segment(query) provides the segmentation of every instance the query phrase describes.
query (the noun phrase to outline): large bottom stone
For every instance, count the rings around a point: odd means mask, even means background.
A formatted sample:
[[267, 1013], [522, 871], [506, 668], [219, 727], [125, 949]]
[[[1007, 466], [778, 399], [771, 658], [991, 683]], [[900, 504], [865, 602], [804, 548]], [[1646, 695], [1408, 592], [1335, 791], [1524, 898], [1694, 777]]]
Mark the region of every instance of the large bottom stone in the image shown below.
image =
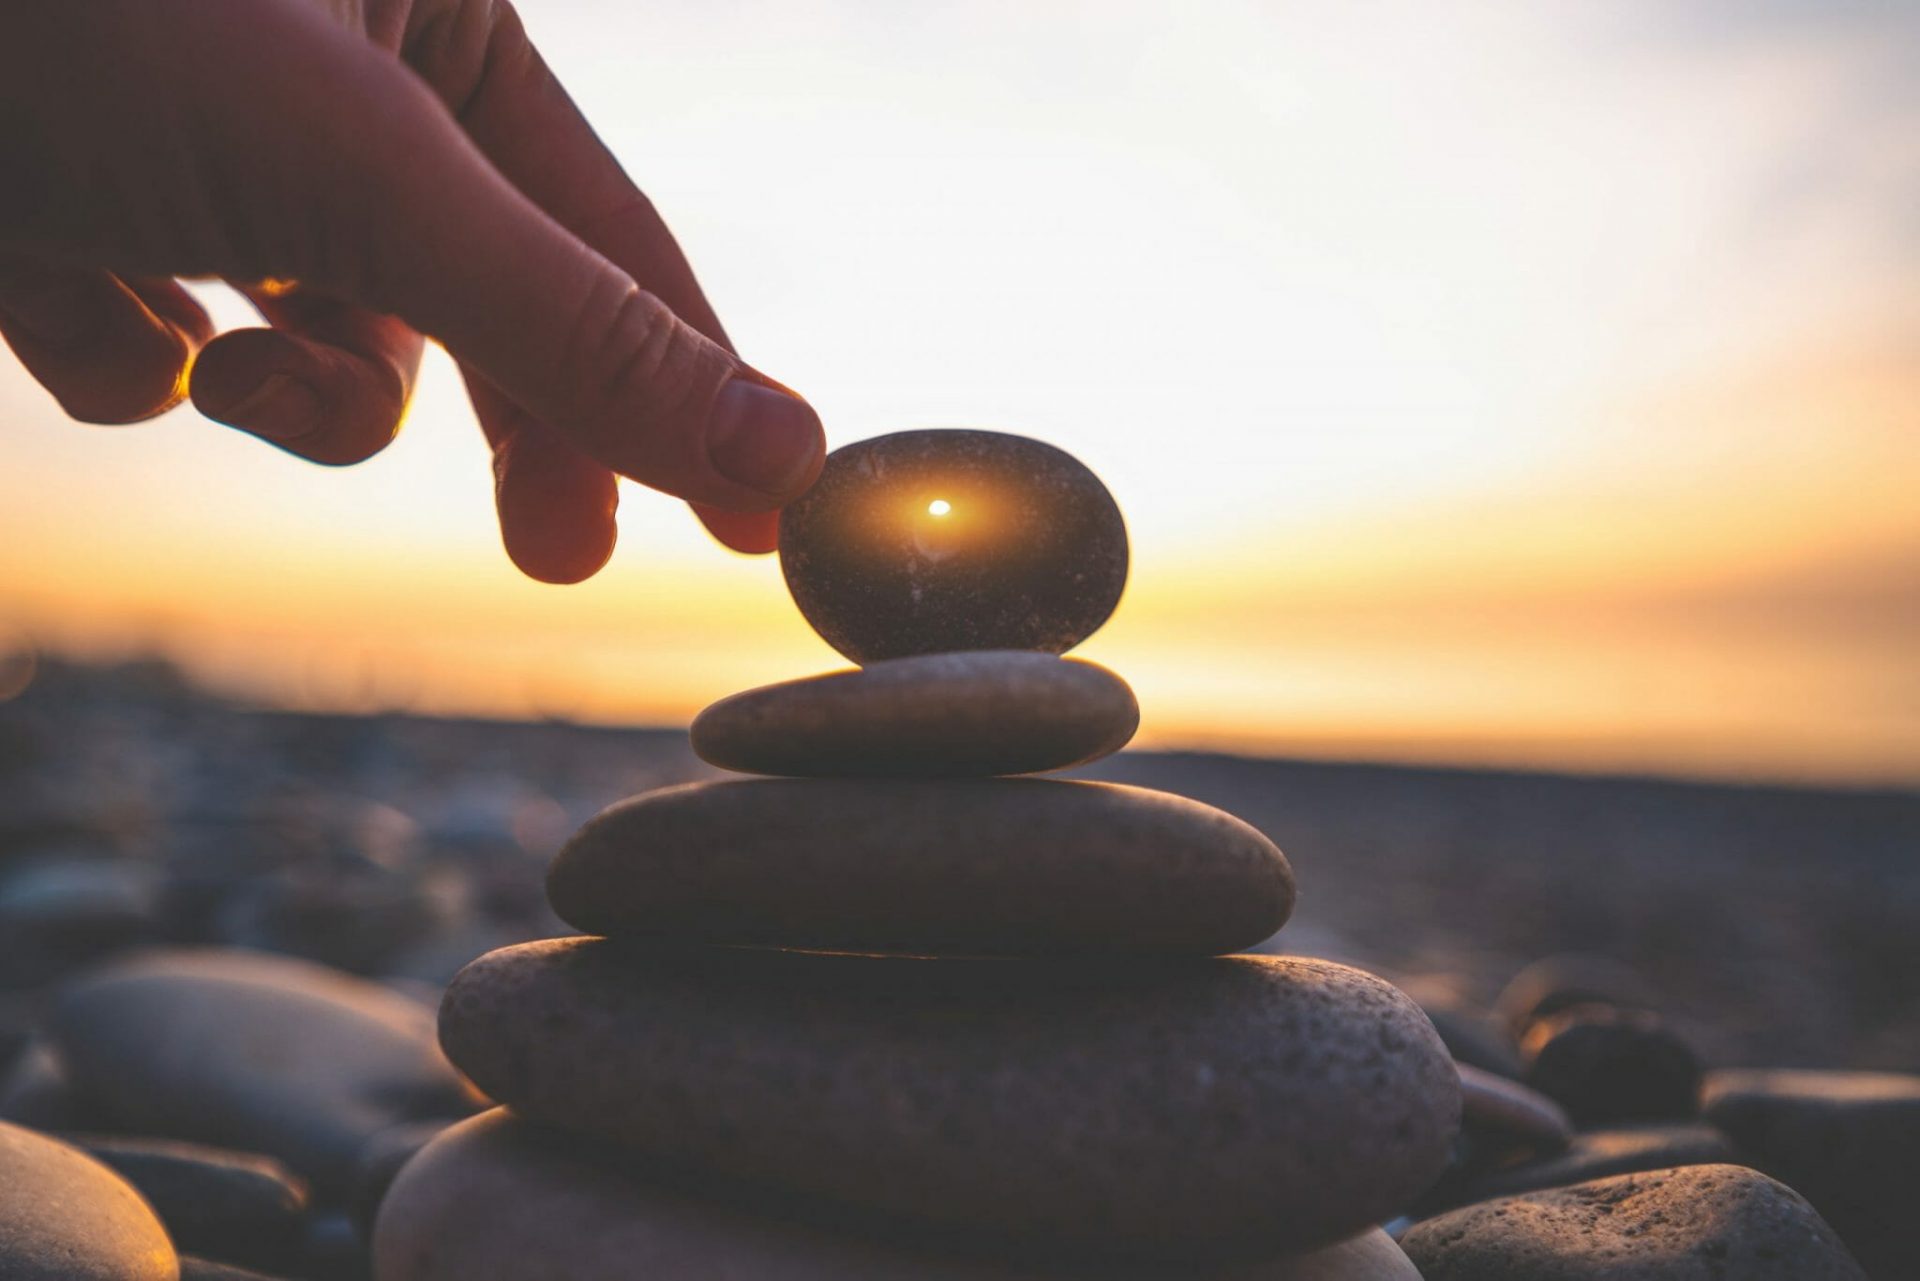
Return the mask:
[[[568, 1281], [627, 1281], [631, 1278], [749, 1278], [761, 1281], [1054, 1281], [1112, 1274], [1063, 1273], [931, 1252], [898, 1239], [852, 1233], [796, 1222], [764, 1204], [752, 1208], [678, 1190], [635, 1165], [584, 1151], [580, 1142], [497, 1111], [461, 1123], [439, 1137], [400, 1173], [380, 1213], [372, 1243], [378, 1281], [522, 1281], [531, 1276], [567, 1277]], [[1415, 1281], [1420, 1276], [1392, 1240], [1375, 1228], [1338, 1244], [1302, 1255], [1221, 1269], [1170, 1267], [1129, 1276], [1146, 1281]]]
[[487, 1094], [531, 1118], [621, 1145], [666, 1163], [875, 1214], [1057, 1255], [1258, 1256], [1323, 1246], [1395, 1215], [1440, 1173], [1459, 1117], [1459, 1083], [1450, 1059], [1419, 1008], [1382, 980], [1329, 962], [1270, 957], [1096, 962], [945, 961], [651, 946], [605, 939], [563, 939], [506, 948], [475, 961], [455, 980], [442, 1006], [441, 1036], [449, 1055]]

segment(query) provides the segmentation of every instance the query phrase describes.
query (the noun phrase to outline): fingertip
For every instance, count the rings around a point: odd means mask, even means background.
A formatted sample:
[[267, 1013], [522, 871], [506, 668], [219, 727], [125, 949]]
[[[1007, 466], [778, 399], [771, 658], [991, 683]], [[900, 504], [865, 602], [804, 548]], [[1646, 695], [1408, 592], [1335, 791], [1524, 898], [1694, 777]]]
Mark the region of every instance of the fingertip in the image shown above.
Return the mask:
[[778, 546], [778, 512], [732, 512], [702, 504], [691, 504], [695, 513], [714, 538], [729, 549], [745, 555], [764, 555], [774, 552]]
[[707, 424], [709, 461], [721, 478], [765, 498], [774, 507], [786, 504], [809, 487], [825, 463], [825, 433], [819, 416], [807, 402], [792, 393], [752, 376], [735, 376], [719, 391]]
[[15, 265], [0, 273], [0, 331], [22, 362], [72, 419], [98, 425], [122, 425], [152, 418], [172, 408], [185, 398], [188, 372], [199, 346], [199, 331], [153, 310], [125, 283], [105, 271], [49, 270]]
[[511, 562], [531, 579], [555, 585], [575, 584], [590, 578], [609, 562], [617, 541], [617, 482], [613, 475], [581, 455], [521, 439], [496, 452], [496, 497], [504, 546]]

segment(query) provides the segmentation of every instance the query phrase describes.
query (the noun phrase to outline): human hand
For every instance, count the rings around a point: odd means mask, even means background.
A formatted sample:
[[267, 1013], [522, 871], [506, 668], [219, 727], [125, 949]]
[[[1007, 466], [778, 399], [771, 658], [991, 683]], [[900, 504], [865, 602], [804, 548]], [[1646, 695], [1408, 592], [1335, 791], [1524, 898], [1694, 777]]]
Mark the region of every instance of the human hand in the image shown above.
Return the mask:
[[[506, 0], [87, 0], [86, 4], [0, 0], [0, 335], [73, 418], [104, 424], [151, 418], [189, 395], [199, 411], [321, 464], [358, 463], [392, 440], [412, 388], [424, 333], [457, 358], [493, 455], [502, 536], [513, 562], [538, 580], [578, 582], [603, 566], [615, 541], [616, 473], [688, 500], [719, 539], [742, 552], [773, 549], [776, 510], [811, 484], [825, 451], [820, 422], [808, 405], [739, 361], [667, 227], [597, 138], [544, 64]], [[223, 277], [251, 298], [270, 325], [217, 335], [178, 277]]]

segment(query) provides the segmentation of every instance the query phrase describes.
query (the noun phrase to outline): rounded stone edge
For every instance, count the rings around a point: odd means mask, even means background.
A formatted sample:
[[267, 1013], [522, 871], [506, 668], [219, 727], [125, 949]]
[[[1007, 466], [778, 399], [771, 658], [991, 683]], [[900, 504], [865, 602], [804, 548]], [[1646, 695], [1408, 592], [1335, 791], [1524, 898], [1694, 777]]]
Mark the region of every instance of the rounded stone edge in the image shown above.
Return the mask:
[[[775, 777], [919, 778], [1013, 777], [1058, 771], [1093, 763], [1122, 750], [1136, 735], [1141, 715], [1137, 696], [1127, 681], [1111, 668], [1084, 658], [1027, 650], [962, 650], [910, 655], [754, 687], [720, 698], [697, 713], [689, 725], [690, 746], [699, 759], [718, 768], [749, 775]], [[1115, 730], [1101, 737], [1082, 739], [1071, 756], [1054, 753], [1017, 762], [1011, 767], [987, 770], [956, 770], [922, 766], [909, 757], [891, 769], [862, 771], [837, 768], [801, 770], [772, 763], [772, 757], [757, 753], [749, 740], [756, 731], [743, 732], [736, 720], [771, 714], [758, 710], [773, 701], [799, 693], [809, 687], [911, 679], [900, 674], [938, 662], [990, 656], [1014, 656], [1040, 664], [1062, 664], [1079, 680], [1090, 682], [1092, 695], [1116, 700]]]
[[[179, 1281], [181, 1264], [168, 1232], [150, 1203], [129, 1180], [91, 1155], [59, 1139], [21, 1125], [0, 1121], [0, 1143], [47, 1148], [49, 1159], [65, 1161], [81, 1169], [86, 1177], [98, 1179], [104, 1191], [110, 1191], [118, 1203], [106, 1213], [125, 1218], [121, 1225], [126, 1231], [150, 1238], [141, 1247], [140, 1272], [129, 1272], [115, 1281]], [[70, 1275], [71, 1281], [87, 1281], [87, 1274], [74, 1270]], [[33, 1274], [22, 1274], [22, 1281], [35, 1281]], [[49, 1281], [55, 1274], [47, 1273]]]
[[756, 776], [743, 778], [702, 780], [658, 788], [619, 800], [600, 811], [569, 836], [548, 866], [542, 883], [549, 906], [562, 921], [590, 937], [656, 936], [667, 942], [721, 946], [773, 947], [807, 951], [870, 951], [874, 954], [978, 959], [1039, 960], [1067, 957], [1218, 957], [1243, 953], [1277, 935], [1292, 918], [1299, 896], [1298, 878], [1286, 853], [1260, 829], [1231, 812], [1187, 796], [1129, 784], [1087, 780], [1013, 779], [901, 779], [903, 786], [965, 785], [1097, 790], [1174, 803], [1204, 812], [1206, 820], [1227, 829], [1260, 864], [1261, 877], [1274, 900], [1258, 927], [1220, 933], [1206, 948], [1164, 948], [1088, 947], [999, 951], [921, 950], [878, 945], [728, 940], [692, 933], [659, 934], [657, 928], [638, 929], [603, 918], [572, 886], [580, 877], [579, 862], [604, 857], [593, 852], [605, 838], [605, 827], [619, 823], [627, 812], [664, 802], [670, 796], [732, 788], [785, 787], [843, 782], [856, 786], [886, 786], [887, 779], [797, 779]]

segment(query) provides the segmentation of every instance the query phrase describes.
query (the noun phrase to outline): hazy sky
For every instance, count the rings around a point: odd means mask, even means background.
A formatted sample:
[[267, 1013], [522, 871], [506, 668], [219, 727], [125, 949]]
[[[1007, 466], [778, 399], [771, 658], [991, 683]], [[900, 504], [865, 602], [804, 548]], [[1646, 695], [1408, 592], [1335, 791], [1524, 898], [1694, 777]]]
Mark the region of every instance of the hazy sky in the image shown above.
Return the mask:
[[[589, 115], [674, 224], [745, 356], [814, 400], [837, 442], [911, 426], [974, 425], [1031, 433], [1073, 450], [1109, 480], [1130, 520], [1137, 570], [1117, 620], [1087, 647], [1140, 689], [1149, 739], [1367, 755], [1920, 780], [1920, 73], [1920, 5], [1820, 3], [991, 4], [521, 3], [528, 25]], [[434, 358], [401, 441], [348, 473], [314, 469], [182, 411], [138, 429], [77, 428], [9, 363], [0, 365], [0, 617], [49, 646], [167, 646], [233, 689], [286, 701], [674, 719], [735, 688], [833, 665], [787, 602], [775, 566], [721, 553], [669, 501], [630, 489], [616, 561], [590, 586], [555, 590], [518, 581], [497, 547], [484, 451], [445, 360]]]

